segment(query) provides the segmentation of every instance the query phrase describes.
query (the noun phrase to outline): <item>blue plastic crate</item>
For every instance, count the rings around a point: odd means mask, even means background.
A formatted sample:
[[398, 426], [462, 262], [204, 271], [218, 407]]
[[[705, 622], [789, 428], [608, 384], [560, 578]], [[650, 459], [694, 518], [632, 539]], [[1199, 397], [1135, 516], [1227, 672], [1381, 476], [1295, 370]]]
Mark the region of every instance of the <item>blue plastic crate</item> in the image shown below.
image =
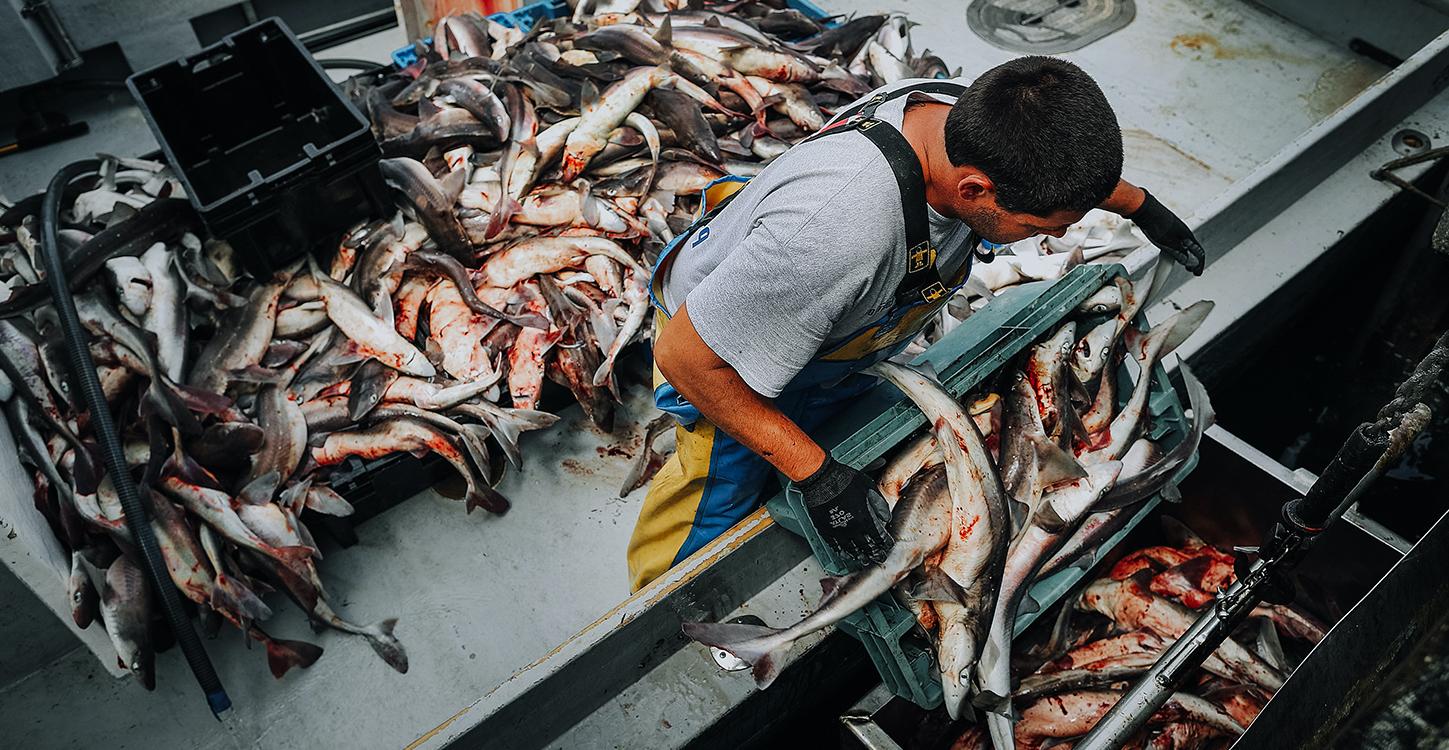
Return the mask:
[[[958, 398], [993, 374], [1016, 355], [1052, 329], [1083, 300], [1122, 271], [1120, 266], [1089, 265], [1077, 268], [1061, 280], [1024, 285], [999, 296], [914, 361], [934, 366], [947, 390]], [[942, 703], [942, 692], [932, 667], [934, 660], [931, 644], [920, 636], [913, 615], [889, 593], [841, 622], [842, 629], [862, 642], [891, 692], [928, 709]], [[925, 418], [912, 402], [887, 382], [866, 393], [856, 407], [832, 420], [822, 432], [822, 444], [831, 445], [834, 458], [859, 469], [881, 457], [925, 425]], [[1161, 365], [1152, 371], [1153, 388], [1149, 402], [1152, 424], [1147, 436], [1169, 449], [1186, 437], [1189, 421]], [[805, 536], [825, 572], [840, 576], [851, 569], [823, 543], [806, 520], [801, 495], [791, 486], [766, 504], [775, 521], [794, 533]], [[1033, 585], [1032, 595], [1046, 610], [1082, 578], [1083, 571], [1071, 567]], [[1118, 543], [1160, 500], [1153, 497], [1128, 525], [1104, 545], [1105, 550]], [[1014, 631], [1019, 634], [1037, 617], [1036, 613], [1019, 616]], [[1196, 465], [1196, 457], [1176, 477], [1180, 481]], [[1123, 401], [1129, 396], [1130, 387], [1120, 390]], [[1125, 364], [1118, 377], [1128, 377]]]
[[541, 0], [512, 11], [496, 13], [491, 17], [502, 25], [511, 28], [516, 28], [526, 33], [539, 21], [562, 17], [569, 14], [569, 6], [565, 0]]
[[[537, 21], [570, 16], [570, 8], [565, 0], [541, 0], [515, 10], [493, 14], [488, 17], [507, 27], [520, 29], [525, 32], [530, 30]], [[416, 49], [412, 44], [392, 51], [391, 58], [398, 68], [403, 68], [417, 61]], [[787, 0], [787, 5], [814, 19], [823, 19], [827, 17], [827, 13], [807, 0]], [[431, 36], [420, 40], [426, 45], [431, 45]]]

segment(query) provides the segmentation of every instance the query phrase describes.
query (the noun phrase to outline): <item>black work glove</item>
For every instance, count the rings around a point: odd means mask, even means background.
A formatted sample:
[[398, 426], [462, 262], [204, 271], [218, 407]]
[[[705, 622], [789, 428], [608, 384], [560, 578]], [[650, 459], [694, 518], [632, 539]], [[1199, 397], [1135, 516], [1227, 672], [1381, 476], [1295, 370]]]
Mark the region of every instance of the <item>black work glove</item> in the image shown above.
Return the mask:
[[823, 464], [814, 474], [794, 484], [802, 494], [809, 520], [822, 538], [831, 548], [856, 564], [862, 566], [884, 561], [893, 542], [888, 531], [889, 511], [873, 480], [862, 473], [828, 456]]
[[1205, 264], [1205, 253], [1191, 230], [1184, 222], [1144, 189], [1145, 200], [1136, 211], [1124, 217], [1134, 222], [1143, 232], [1148, 240], [1195, 275], [1201, 275]]

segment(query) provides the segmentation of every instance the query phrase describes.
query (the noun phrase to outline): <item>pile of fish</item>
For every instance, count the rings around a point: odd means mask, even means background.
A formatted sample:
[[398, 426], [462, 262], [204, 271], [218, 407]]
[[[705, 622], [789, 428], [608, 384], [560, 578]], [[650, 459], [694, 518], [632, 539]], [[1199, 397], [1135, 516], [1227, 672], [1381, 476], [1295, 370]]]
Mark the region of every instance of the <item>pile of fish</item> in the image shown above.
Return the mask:
[[1092, 209], [1078, 222], [1070, 226], [1062, 237], [1043, 235], [1012, 243], [997, 253], [998, 262], [973, 264], [971, 276], [973, 283], [967, 291], [972, 307], [979, 309], [995, 294], [1020, 284], [1059, 278], [1076, 263], [1108, 264], [1120, 262], [1127, 254], [1148, 243], [1133, 222], [1103, 209]]
[[[441, 352], [440, 368], [455, 378], [473, 379], [495, 359], [506, 369], [512, 406], [531, 407], [545, 374], [568, 387], [594, 422], [608, 428], [617, 391], [612, 372], [617, 357], [632, 340], [649, 335], [648, 271], [657, 251], [695, 218], [702, 189], [726, 175], [751, 177], [790, 146], [822, 127], [834, 110], [880, 85], [905, 78], [950, 76], [938, 56], [914, 53], [903, 16], [861, 16], [828, 28], [779, 2], [735, 2], [717, 5], [583, 0], [571, 18], [540, 22], [526, 35], [473, 13], [442, 18], [428, 44], [417, 43], [418, 61], [404, 70], [353, 78], [346, 89], [369, 117], [385, 155], [384, 176], [440, 253], [453, 259], [474, 279], [482, 305], [460, 297], [446, 284], [429, 292], [403, 284], [397, 319], [400, 334], [423, 339], [427, 353]], [[622, 494], [646, 483], [663, 458], [647, 445]], [[548, 319], [544, 329], [500, 323], [494, 310], [534, 311]], [[467, 344], [480, 339], [490, 346], [486, 356]]]
[[[1088, 584], [1074, 603], [1064, 606], [1045, 644], [1019, 655], [1037, 666], [1021, 679], [1014, 693], [1019, 714], [1015, 729], [1016, 748], [1064, 747], [1091, 729], [1118, 699], [1128, 684], [1150, 668], [1171, 642], [1181, 636], [1218, 590], [1234, 583], [1234, 556], [1178, 526], [1179, 545], [1141, 548], [1122, 557], [1104, 577]], [[1252, 648], [1236, 639], [1226, 641], [1127, 747], [1182, 750], [1225, 745], [1244, 730], [1281, 685], [1292, 666], [1279, 637], [1315, 644], [1325, 635], [1325, 626], [1310, 616], [1284, 605], [1260, 605], [1244, 628]], [[955, 750], [973, 750], [990, 746], [981, 727], [972, 727], [954, 743]]]
[[[395, 452], [434, 453], [455, 466], [467, 481], [466, 505], [502, 514], [509, 502], [490, 486], [502, 471], [500, 452], [516, 462], [518, 433], [552, 424], [556, 416], [498, 404], [502, 372], [491, 367], [466, 380], [447, 376], [393, 325], [394, 311], [408, 308], [392, 279], [431, 289], [469, 280], [457, 264], [428, 247], [421, 226], [400, 220], [371, 222], [346, 237], [325, 271], [310, 259], [261, 280], [242, 274], [227, 243], [197, 238], [183, 214], [168, 222], [150, 218], [178, 201], [179, 188], [159, 162], [106, 158], [100, 179], [82, 190], [62, 212], [61, 244], [101, 385], [173, 582], [213, 631], [224, 620], [264, 646], [273, 675], [315, 662], [322, 649], [309, 643], [272, 638], [258, 625], [272, 613], [259, 594], [277, 589], [293, 600], [315, 625], [359, 636], [399, 673], [407, 671], [407, 655], [393, 633], [393, 618], [362, 627], [344, 620], [330, 604], [316, 565], [322, 556], [304, 521], [304, 512], [346, 517], [354, 508], [329, 485], [331, 470], [351, 457], [373, 458]], [[125, 667], [150, 689], [154, 647], [167, 637], [135, 557], [136, 549], [112, 477], [104, 473], [86, 405], [66, 357], [63, 332], [38, 274], [35, 220], [24, 204], [8, 212], [0, 237], [10, 296], [0, 304], [0, 365], [6, 381], [5, 412], [23, 460], [34, 471], [34, 501], [72, 561], [67, 583], [76, 625], [86, 628], [99, 616]], [[101, 236], [121, 230], [133, 237], [120, 245]], [[539, 325], [535, 314], [512, 316], [523, 324]]]
[[469, 381], [506, 363], [511, 405], [531, 409], [545, 373], [568, 387], [596, 423], [608, 427], [617, 393], [612, 371], [623, 348], [649, 331], [649, 266], [659, 249], [694, 219], [703, 188], [726, 175], [749, 176], [825, 123], [831, 112], [880, 84], [918, 75], [948, 75], [937, 57], [913, 54], [903, 17], [864, 16], [829, 29], [799, 13], [761, 1], [676, 9], [666, 3], [607, 2], [579, 4], [572, 18], [538, 22], [527, 35], [473, 13], [444, 17], [427, 45], [417, 43], [418, 61], [402, 70], [354, 77], [346, 89], [368, 116], [383, 149], [383, 176], [441, 257], [460, 265], [478, 293], [453, 283], [388, 282], [400, 300], [395, 322], [402, 336], [423, 342], [449, 376]]
[[[541, 22], [526, 35], [471, 13], [443, 18], [413, 67], [354, 78], [346, 87], [368, 114], [385, 155], [381, 173], [400, 198], [401, 213], [349, 231], [326, 262], [307, 259], [261, 279], [242, 273], [227, 243], [204, 238], [178, 182], [160, 162], [105, 157], [100, 180], [79, 187], [62, 208], [61, 248], [100, 378], [174, 583], [214, 633], [223, 619], [264, 645], [274, 675], [316, 662], [320, 646], [270, 637], [258, 624], [272, 613], [259, 594], [280, 589], [317, 624], [362, 637], [395, 669], [407, 670], [392, 618], [364, 627], [347, 622], [327, 603], [304, 513], [348, 515], [353, 508], [328, 485], [337, 466], [402, 452], [440, 456], [464, 477], [466, 506], [502, 514], [510, 504], [495, 488], [507, 462], [520, 464], [519, 433], [546, 427], [558, 418], [536, 409], [547, 378], [566, 386], [594, 422], [609, 429], [618, 395], [614, 369], [626, 346], [649, 330], [648, 261], [691, 220], [707, 183], [726, 174], [751, 175], [872, 86], [908, 77], [948, 75], [938, 57], [913, 54], [902, 17], [864, 16], [831, 28], [771, 2], [734, 2], [714, 8], [605, 0], [579, 3], [572, 18]], [[169, 636], [145, 583], [113, 482], [104, 473], [38, 261], [38, 199], [28, 199], [0, 216], [0, 358], [7, 419], [35, 482], [35, 503], [72, 562], [66, 583], [79, 627], [101, 619], [125, 667], [152, 688], [154, 652]]]
[[928, 373], [887, 361], [872, 370], [904, 392], [927, 417], [927, 431], [898, 450], [877, 477], [879, 489], [892, 508], [893, 546], [884, 562], [827, 582], [818, 610], [785, 630], [742, 624], [684, 623], [684, 631], [694, 639], [725, 650], [752, 664], [757, 684], [766, 686], [776, 677], [784, 654], [800, 636], [837, 622], [891, 590], [933, 637], [946, 707], [954, 719], [965, 714], [967, 699], [985, 710], [997, 750], [1014, 747], [1012, 713], [1011, 633], [1018, 614], [1039, 608], [1027, 593], [1033, 582], [1067, 566], [1091, 561], [1093, 551], [1130, 517], [1132, 508], [1158, 492], [1172, 493], [1172, 479], [1193, 454], [1213, 415], [1204, 389], [1184, 366], [1183, 371], [1193, 414], [1186, 436], [1173, 446], [1158, 446], [1145, 437], [1152, 368], [1196, 330], [1213, 306], [1207, 301], [1188, 306], [1146, 333], [1135, 324], [1148, 284], [1117, 277], [1083, 301], [1073, 314], [959, 402]]

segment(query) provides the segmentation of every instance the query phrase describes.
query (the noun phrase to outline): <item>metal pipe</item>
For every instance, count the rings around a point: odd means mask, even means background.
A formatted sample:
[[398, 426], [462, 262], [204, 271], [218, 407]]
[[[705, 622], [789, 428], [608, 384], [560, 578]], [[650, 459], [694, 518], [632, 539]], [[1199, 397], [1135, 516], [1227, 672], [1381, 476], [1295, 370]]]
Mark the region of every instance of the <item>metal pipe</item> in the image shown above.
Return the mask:
[[58, 73], [73, 69], [84, 63], [81, 54], [57, 15], [50, 0], [27, 0], [22, 7], [21, 15], [38, 23], [57, 58], [56, 67]]
[[398, 26], [397, 14], [390, 5], [340, 22], [298, 34], [298, 39], [306, 49], [315, 53], [368, 35], [383, 30]]
[[67, 281], [58, 238], [60, 205], [66, 185], [79, 178], [99, 171], [100, 163], [90, 158], [70, 164], [60, 170], [51, 181], [42, 203], [41, 218], [41, 254], [46, 277], [65, 337], [74, 380], [79, 386], [89, 413], [92, 431], [101, 449], [105, 466], [119, 497], [127, 525], [139, 551], [141, 566], [159, 599], [163, 613], [175, 634], [177, 642], [205, 695], [212, 713], [218, 716], [230, 707], [230, 701], [196, 631], [184, 611], [179, 593], [171, 581], [149, 521], [149, 513], [142, 501], [140, 491], [127, 463], [123, 447], [88, 347], [88, 337], [79, 319]]

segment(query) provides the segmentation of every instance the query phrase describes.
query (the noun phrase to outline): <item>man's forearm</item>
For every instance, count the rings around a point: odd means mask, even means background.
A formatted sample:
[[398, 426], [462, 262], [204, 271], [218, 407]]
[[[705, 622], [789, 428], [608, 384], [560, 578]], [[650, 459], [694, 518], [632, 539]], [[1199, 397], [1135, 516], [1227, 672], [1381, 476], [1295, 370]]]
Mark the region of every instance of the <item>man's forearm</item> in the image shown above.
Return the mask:
[[1100, 205], [1101, 209], [1123, 216], [1131, 214], [1141, 207], [1145, 198], [1145, 191], [1139, 187], [1133, 185], [1124, 180], [1119, 180], [1117, 186], [1105, 201]]
[[884, 561], [892, 545], [888, 525], [890, 513], [873, 480], [853, 467], [830, 460], [826, 452], [769, 400], [750, 388], [737, 371], [704, 342], [690, 320], [687, 303], [681, 306], [661, 331], [655, 343], [655, 363], [673, 387], [707, 419], [795, 482], [804, 502], [807, 517], [824, 542], [845, 558], [861, 566]]
[[751, 389], [736, 371], [721, 359], [702, 341], [689, 318], [686, 307], [681, 307], [655, 344], [656, 363], [665, 377], [683, 397], [696, 407], [704, 418], [767, 461], [792, 480], [804, 479], [820, 468], [826, 457], [825, 451], [768, 399]]
[[747, 448], [759, 455], [792, 480], [797, 481], [810, 476], [825, 461], [825, 452], [804, 431], [764, 397], [752, 390], [733, 369], [710, 370], [689, 378], [671, 379], [671, 383], [717, 428], [722, 429]]

